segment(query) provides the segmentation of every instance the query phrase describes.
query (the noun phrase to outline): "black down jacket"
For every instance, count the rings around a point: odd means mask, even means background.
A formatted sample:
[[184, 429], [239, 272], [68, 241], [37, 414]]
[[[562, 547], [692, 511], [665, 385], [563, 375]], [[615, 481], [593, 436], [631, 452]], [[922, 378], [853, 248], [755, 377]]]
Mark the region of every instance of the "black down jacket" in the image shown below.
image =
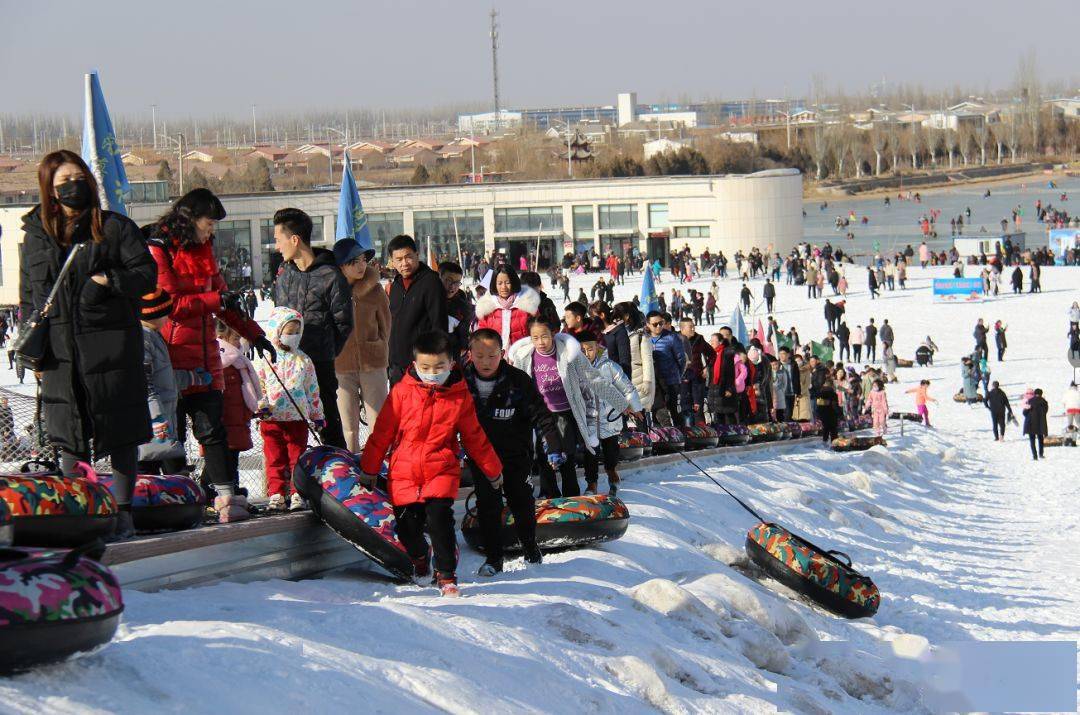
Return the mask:
[[[135, 223], [123, 215], [104, 211], [102, 243], [92, 242], [88, 213], [77, 219], [72, 243], [83, 243], [49, 313], [49, 349], [42, 367], [41, 390], [46, 431], [57, 448], [78, 455], [107, 455], [117, 448], [145, 443], [151, 438], [146, 379], [143, 364], [143, 337], [139, 316], [141, 296], [156, 289], [157, 268]], [[20, 302], [23, 317], [42, 306], [68, 253], [43, 229], [38, 206], [24, 217], [25, 238], [20, 263]], [[100, 272], [108, 277], [108, 286], [98, 285], [89, 276]]]
[[421, 261], [407, 291], [401, 275], [395, 276], [389, 292], [389, 304], [391, 315], [391, 327], [389, 341], [389, 366], [401, 369], [407, 368], [413, 361], [412, 347], [417, 335], [426, 332], [448, 330], [448, 301], [445, 288], [437, 273]]
[[494, 377], [496, 383], [488, 399], [481, 398], [477, 386], [479, 377], [472, 363], [465, 366], [464, 375], [467, 386], [472, 394], [480, 424], [504, 466], [504, 471], [520, 473], [529, 471], [532, 459], [532, 436], [534, 428], [542, 435], [549, 453], [561, 452], [562, 448], [555, 420], [537, 389], [533, 378], [523, 371], [502, 361]]
[[332, 251], [320, 248], [314, 248], [315, 259], [306, 271], [301, 271], [291, 260], [284, 263], [276, 279], [274, 298], [275, 305], [291, 308], [300, 312], [304, 319], [304, 329], [299, 348], [315, 362], [332, 361], [340, 354], [353, 328], [352, 293], [347, 280], [337, 266]]

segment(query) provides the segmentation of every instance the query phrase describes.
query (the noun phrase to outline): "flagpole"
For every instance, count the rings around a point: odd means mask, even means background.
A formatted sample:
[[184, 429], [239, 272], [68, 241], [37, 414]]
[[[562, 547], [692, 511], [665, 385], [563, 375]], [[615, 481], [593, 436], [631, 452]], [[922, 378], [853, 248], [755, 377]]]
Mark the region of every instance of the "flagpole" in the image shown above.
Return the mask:
[[452, 218], [453, 222], [458, 259], [458, 264], [464, 271], [464, 262], [463, 262], [456, 216], [452, 211]]
[[542, 221], [539, 224], [536, 244], [535, 265], [536, 272], [540, 273], [539, 272], [539, 261], [540, 247], [542, 228], [543, 226]]

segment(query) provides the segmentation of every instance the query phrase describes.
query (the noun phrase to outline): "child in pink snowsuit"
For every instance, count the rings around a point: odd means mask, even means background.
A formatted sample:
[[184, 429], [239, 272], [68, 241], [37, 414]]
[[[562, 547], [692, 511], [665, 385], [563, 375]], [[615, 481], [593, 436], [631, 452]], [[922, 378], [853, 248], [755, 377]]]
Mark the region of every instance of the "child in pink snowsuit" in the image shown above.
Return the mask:
[[884, 436], [887, 428], [887, 420], [889, 409], [885, 388], [883, 381], [879, 379], [874, 381], [872, 391], [867, 395], [864, 413], [868, 412], [872, 414], [874, 431], [877, 436]]

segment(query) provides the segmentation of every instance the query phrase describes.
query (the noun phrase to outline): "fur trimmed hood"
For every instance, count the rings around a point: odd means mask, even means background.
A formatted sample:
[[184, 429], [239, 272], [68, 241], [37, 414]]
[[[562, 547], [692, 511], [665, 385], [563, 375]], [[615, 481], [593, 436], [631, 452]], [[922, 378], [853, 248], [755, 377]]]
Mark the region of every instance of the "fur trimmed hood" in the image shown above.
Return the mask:
[[[565, 333], [555, 333], [556, 353], [561, 362], [570, 363], [582, 354], [580, 343], [573, 337]], [[516, 360], [523, 360], [530, 357], [535, 350], [530, 337], [525, 337], [513, 343], [507, 351], [506, 357], [508, 362], [515, 364]]]
[[[531, 316], [538, 313], [540, 305], [540, 294], [529, 286], [523, 286], [521, 290], [515, 297], [513, 308], [517, 308]], [[488, 292], [476, 302], [476, 315], [478, 319], [482, 319], [501, 308], [498, 297], [494, 292]]]

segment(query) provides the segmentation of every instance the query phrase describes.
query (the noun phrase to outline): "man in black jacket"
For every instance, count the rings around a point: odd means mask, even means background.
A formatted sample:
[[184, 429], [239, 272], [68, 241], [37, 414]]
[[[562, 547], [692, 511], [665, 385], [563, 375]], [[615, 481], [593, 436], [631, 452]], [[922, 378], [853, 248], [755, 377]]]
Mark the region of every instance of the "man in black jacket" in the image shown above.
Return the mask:
[[872, 363], [876, 361], [876, 348], [878, 329], [874, 323], [874, 318], [870, 318], [869, 323], [865, 329], [864, 334], [864, 345], [866, 353], [866, 358], [868, 362]]
[[819, 419], [817, 408], [817, 399], [824, 384], [829, 377], [828, 371], [824, 365], [816, 355], [811, 355], [809, 359], [809, 364], [811, 369], [810, 378], [810, 385], [808, 391], [808, 396], [810, 400], [811, 414], [811, 419], [815, 420]]
[[533, 271], [526, 271], [521, 273], [520, 278], [522, 285], [526, 285], [536, 290], [540, 297], [540, 301], [537, 314], [549, 328], [553, 334], [559, 332], [561, 325], [559, 313], [554, 303], [542, 289], [540, 275]]
[[850, 336], [851, 332], [845, 321], [840, 324], [835, 332], [839, 343], [839, 359], [844, 360], [845, 358], [850, 360], [851, 356]]
[[989, 409], [991, 414], [995, 441], [1004, 441], [1006, 425], [1006, 416], [1011, 419], [1013, 415], [1011, 405], [1005, 392], [999, 388], [999, 381], [994, 381], [984, 400], [984, 405]]
[[705, 399], [707, 382], [712, 370], [713, 363], [716, 358], [716, 353], [714, 349], [703, 336], [697, 333], [694, 321], [690, 318], [682, 318], [679, 322], [679, 332], [687, 359], [687, 363], [683, 373], [681, 396], [684, 406], [684, 419], [693, 419], [694, 424], [704, 420]]
[[768, 277], [762, 291], [763, 298], [765, 299], [766, 303], [767, 312], [771, 313], [774, 309], [774, 303], [776, 295], [775, 287]]
[[305, 320], [300, 348], [313, 361], [324, 411], [325, 426], [320, 435], [324, 444], [345, 448], [345, 440], [336, 398], [338, 384], [333, 362], [344, 347], [353, 327], [352, 293], [347, 280], [340, 270], [331, 251], [311, 246], [312, 220], [303, 210], [286, 207], [276, 212], [274, 218], [275, 247], [282, 256], [283, 262], [275, 283], [274, 304], [299, 311]]
[[[1048, 410], [1048, 404], [1042, 396], [1042, 389], [1035, 389], [1034, 394], [1023, 413], [1024, 419], [1023, 433], [1028, 435], [1033, 459], [1037, 461], [1040, 457], [1044, 457], [1044, 439], [1048, 432], [1047, 418]], [[1038, 447], [1036, 451], [1036, 441]]]
[[782, 347], [778, 349], [778, 362], [775, 366], [775, 370], [783, 370], [787, 376], [787, 385], [785, 399], [786, 406], [783, 414], [778, 414], [778, 420], [783, 421], [793, 420], [795, 399], [801, 395], [800, 369], [793, 361], [790, 348]]
[[462, 281], [464, 273], [462, 267], [455, 263], [446, 261], [439, 264], [439, 275], [446, 291], [449, 328], [456, 359], [468, 349], [468, 339], [475, 316], [475, 306], [465, 291], [461, 290]]
[[[502, 342], [500, 334], [492, 329], [481, 328], [470, 337], [471, 362], [464, 368], [465, 381], [472, 394], [481, 426], [503, 464], [503, 489], [526, 560], [531, 563], [540, 563], [542, 558], [536, 543], [534, 498], [528, 476], [532, 462], [532, 429], [538, 430], [544, 438], [549, 462], [558, 467], [567, 457], [563, 454], [555, 420], [529, 375], [502, 360]], [[479, 572], [481, 576], [491, 576], [503, 569], [502, 517], [503, 499], [486, 478], [474, 479], [481, 534], [486, 560]], [[479, 469], [467, 461], [474, 474], [481, 475]]]
[[389, 294], [389, 305], [392, 319], [388, 345], [389, 378], [391, 387], [402, 378], [413, 360], [412, 345], [416, 335], [433, 331], [448, 332], [448, 308], [445, 288], [437, 273], [419, 260], [415, 241], [409, 235], [398, 235], [387, 244], [387, 251], [391, 260], [391, 266], [399, 273], [392, 282]]

